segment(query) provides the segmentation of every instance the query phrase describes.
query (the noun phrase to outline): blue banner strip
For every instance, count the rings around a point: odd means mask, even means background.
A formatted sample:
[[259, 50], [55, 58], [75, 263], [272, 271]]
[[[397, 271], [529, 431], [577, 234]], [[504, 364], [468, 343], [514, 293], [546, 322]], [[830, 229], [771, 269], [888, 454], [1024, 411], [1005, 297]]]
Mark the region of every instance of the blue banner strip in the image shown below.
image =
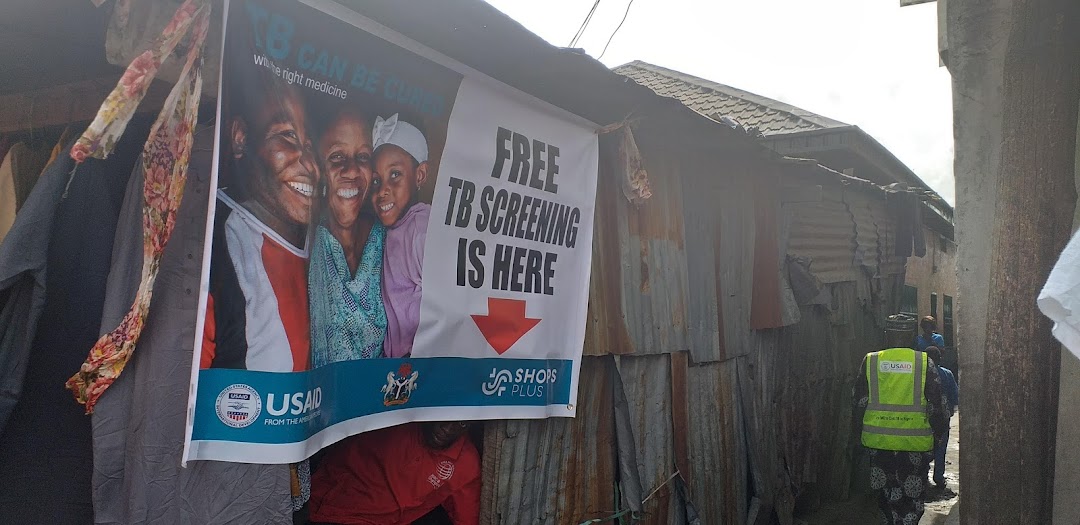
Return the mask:
[[358, 417], [407, 408], [432, 407], [534, 406], [565, 405], [569, 403], [573, 361], [536, 359], [479, 359], [441, 357], [435, 358], [393, 359], [387, 358], [338, 362], [311, 371], [288, 373], [276, 373], [231, 369], [200, 370], [192, 439], [261, 443], [290, 443], [301, 442], [329, 426]]

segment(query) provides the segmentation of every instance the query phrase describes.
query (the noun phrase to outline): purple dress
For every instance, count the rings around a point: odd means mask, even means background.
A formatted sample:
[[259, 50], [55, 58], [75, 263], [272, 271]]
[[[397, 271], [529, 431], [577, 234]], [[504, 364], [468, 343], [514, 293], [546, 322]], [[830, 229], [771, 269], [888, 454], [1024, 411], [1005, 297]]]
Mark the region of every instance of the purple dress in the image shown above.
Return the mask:
[[414, 339], [419, 323], [420, 304], [422, 293], [422, 268], [430, 205], [423, 203], [416, 203], [393, 225], [387, 229], [383, 262], [383, 297], [387, 320], [387, 333], [383, 353], [385, 357], [399, 358], [411, 354]]

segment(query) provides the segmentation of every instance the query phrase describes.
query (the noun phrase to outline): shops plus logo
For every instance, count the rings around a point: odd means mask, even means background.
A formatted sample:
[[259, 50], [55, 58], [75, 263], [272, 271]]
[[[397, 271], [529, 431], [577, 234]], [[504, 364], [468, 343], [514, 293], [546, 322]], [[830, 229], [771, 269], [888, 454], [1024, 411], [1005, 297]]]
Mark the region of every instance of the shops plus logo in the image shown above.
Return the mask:
[[491, 381], [483, 384], [482, 389], [483, 393], [488, 396], [495, 395], [500, 396], [505, 392], [506, 387], [502, 385], [506, 382], [511, 382], [513, 379], [512, 373], [508, 370], [504, 369], [501, 370], [493, 369], [490, 376]]
[[506, 369], [493, 368], [489, 376], [490, 381], [482, 383], [482, 392], [488, 396], [502, 397], [507, 391], [509, 396], [524, 397], [543, 397], [545, 393], [545, 386], [556, 382], [557, 370], [544, 368], [520, 368], [513, 371]]

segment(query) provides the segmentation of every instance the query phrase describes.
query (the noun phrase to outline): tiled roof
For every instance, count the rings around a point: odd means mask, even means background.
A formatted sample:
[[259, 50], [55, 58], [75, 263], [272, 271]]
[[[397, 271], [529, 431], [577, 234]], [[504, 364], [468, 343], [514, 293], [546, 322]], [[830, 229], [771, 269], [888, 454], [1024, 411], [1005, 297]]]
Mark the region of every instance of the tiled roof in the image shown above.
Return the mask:
[[717, 120], [721, 117], [728, 117], [747, 127], [757, 127], [764, 135], [769, 135], [849, 126], [848, 124], [815, 114], [785, 103], [701, 78], [640, 61], [636, 61], [614, 68], [615, 73], [625, 76], [663, 96], [675, 98], [692, 109]]

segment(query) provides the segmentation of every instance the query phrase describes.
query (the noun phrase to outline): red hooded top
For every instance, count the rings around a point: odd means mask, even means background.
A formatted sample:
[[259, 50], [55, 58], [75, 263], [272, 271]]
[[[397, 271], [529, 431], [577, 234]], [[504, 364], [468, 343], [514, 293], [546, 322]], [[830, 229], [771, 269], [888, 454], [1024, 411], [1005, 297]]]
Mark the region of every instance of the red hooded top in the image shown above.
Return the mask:
[[358, 525], [410, 524], [442, 504], [454, 525], [476, 525], [479, 521], [481, 478], [481, 465], [478, 452], [467, 436], [463, 436], [447, 449], [441, 451], [429, 449], [424, 443], [420, 424], [413, 423], [370, 432], [351, 437], [331, 447], [313, 475], [311, 483], [310, 521]]

